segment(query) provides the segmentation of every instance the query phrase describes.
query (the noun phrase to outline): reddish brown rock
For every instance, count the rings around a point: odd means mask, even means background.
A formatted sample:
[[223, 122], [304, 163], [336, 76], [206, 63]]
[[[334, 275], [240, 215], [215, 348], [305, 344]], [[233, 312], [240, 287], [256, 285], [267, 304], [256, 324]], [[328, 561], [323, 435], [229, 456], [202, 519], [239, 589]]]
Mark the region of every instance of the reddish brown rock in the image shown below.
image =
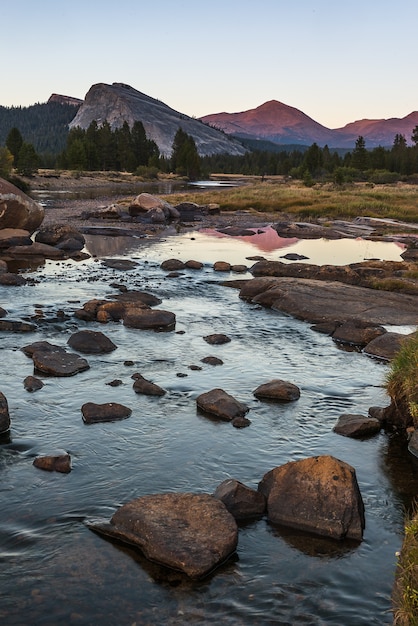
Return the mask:
[[213, 345], [220, 345], [231, 342], [231, 338], [224, 334], [220, 333], [216, 333], [203, 337], [203, 338], [208, 344]]
[[146, 379], [138, 373], [136, 373], [131, 377], [136, 380], [133, 385], [133, 389], [137, 394], [141, 394], [153, 396], [161, 396], [165, 395], [166, 391], [156, 384]]
[[231, 271], [231, 264], [227, 262], [222, 261], [219, 261], [215, 262], [213, 267], [214, 271], [223, 272], [227, 272]]
[[41, 389], [44, 385], [44, 384], [39, 378], [32, 376], [27, 376], [24, 380], [24, 388], [29, 392], [34, 392]]
[[133, 313], [129, 312], [123, 316], [123, 324], [128, 327], [147, 330], [166, 331], [170, 331], [175, 328], [176, 318], [175, 314], [171, 312], [158, 309], [144, 309]]
[[267, 499], [267, 511], [270, 522], [280, 524], [316, 534], [336, 539], [348, 538], [360, 541], [365, 527], [364, 514], [364, 507], [354, 468], [347, 464], [331, 456], [319, 456], [291, 462], [267, 472], [257, 488]]
[[114, 514], [109, 523], [96, 523], [89, 525], [92, 530], [139, 548], [148, 559], [168, 567], [182, 572], [192, 579], [200, 579], [207, 575], [224, 562], [235, 552], [238, 539], [238, 529], [235, 521], [222, 502], [207, 494], [176, 493], [142, 496], [124, 505]]
[[196, 402], [199, 409], [206, 413], [213, 415], [225, 421], [230, 421], [238, 417], [242, 417], [249, 411], [249, 407], [237, 400], [222, 389], [213, 389], [214, 390], [201, 394], [196, 398]]
[[70, 347], [79, 352], [86, 354], [105, 354], [114, 351], [117, 347], [107, 336], [100, 332], [88, 330], [82, 330], [72, 334], [67, 343]]
[[89, 364], [85, 359], [74, 353], [67, 353], [65, 348], [50, 343], [45, 341], [41, 341], [22, 348], [25, 354], [31, 357], [33, 361], [35, 370], [51, 376], [65, 377], [74, 375], [85, 370], [89, 369]]
[[11, 228], [5, 228], [0, 230], [0, 249], [4, 249], [13, 246], [27, 245], [31, 245], [32, 243], [31, 237], [29, 231], [23, 229]]
[[83, 420], [86, 424], [105, 422], [110, 422], [129, 418], [132, 412], [130, 408], [118, 403], [110, 403], [98, 404], [91, 402], [87, 402], [81, 408]]
[[257, 387], [253, 392], [254, 396], [260, 399], [274, 400], [281, 402], [290, 402], [299, 399], [300, 395], [300, 389], [292, 383], [278, 379], [274, 379]]
[[365, 416], [357, 414], [344, 414], [339, 417], [337, 422], [333, 429], [334, 432], [341, 435], [353, 438], [365, 438], [377, 434], [381, 429], [381, 422], [377, 419], [369, 416]]
[[251, 489], [242, 483], [234, 479], [225, 479], [217, 488], [214, 493], [214, 497], [222, 501], [230, 513], [237, 519], [244, 519], [262, 516], [266, 509], [266, 500], [263, 494], [258, 491]]
[[58, 451], [50, 455], [41, 456], [34, 458], [33, 465], [38, 468], [48, 471], [54, 471], [62, 473], [69, 473], [71, 470], [71, 457], [67, 452], [63, 451]]
[[27, 231], [32, 234], [40, 225], [44, 218], [44, 208], [19, 189], [9, 182], [0, 178], [0, 230], [5, 228], [22, 229]]
[[208, 356], [201, 359], [201, 362], [214, 366], [223, 365], [223, 361], [220, 359], [214, 356]]
[[162, 262], [160, 266], [162, 270], [169, 271], [174, 271], [185, 268], [185, 263], [179, 259], [168, 259], [163, 262]]

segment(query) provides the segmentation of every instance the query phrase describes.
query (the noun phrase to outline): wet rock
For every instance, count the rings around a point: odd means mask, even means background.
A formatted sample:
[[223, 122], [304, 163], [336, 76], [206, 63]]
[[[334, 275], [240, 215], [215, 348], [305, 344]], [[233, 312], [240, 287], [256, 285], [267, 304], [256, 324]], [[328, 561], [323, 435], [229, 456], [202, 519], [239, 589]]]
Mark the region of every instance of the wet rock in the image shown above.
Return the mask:
[[91, 402], [87, 402], [81, 408], [83, 421], [87, 424], [106, 422], [111, 422], [128, 418], [132, 412], [130, 408], [118, 403], [110, 403], [98, 404]]
[[411, 335], [407, 335], [393, 332], [386, 332], [386, 333], [375, 338], [368, 343], [364, 348], [363, 352], [369, 356], [388, 361], [392, 360], [403, 344]]
[[0, 178], [0, 230], [9, 228], [26, 230], [31, 234], [39, 227], [44, 218], [44, 208], [11, 183]]
[[237, 523], [221, 501], [207, 494], [176, 493], [142, 496], [124, 505], [114, 514], [109, 523], [97, 523], [89, 525], [92, 530], [138, 547], [147, 558], [165, 566], [182, 572], [192, 579], [199, 579], [207, 575], [234, 553], [237, 545], [238, 537]]
[[105, 354], [114, 351], [117, 347], [107, 336], [100, 332], [88, 330], [82, 330], [73, 334], [68, 340], [68, 345], [73, 349], [79, 352], [87, 354]]
[[256, 231], [252, 229], [244, 228], [237, 226], [230, 226], [223, 228], [218, 228], [217, 231], [223, 234], [236, 237], [246, 237], [255, 235]]
[[0, 331], [23, 332], [34, 332], [37, 328], [36, 324], [31, 323], [18, 320], [0, 319]]
[[361, 541], [365, 525], [364, 514], [364, 507], [354, 468], [347, 464], [331, 456], [318, 456], [297, 461], [293, 461], [276, 468], [265, 474], [258, 487], [259, 491], [267, 498], [267, 510], [269, 522], [275, 523], [335, 539], [352, 539]]
[[290, 402], [299, 399], [300, 395], [300, 391], [299, 387], [292, 383], [279, 379], [274, 379], [257, 387], [253, 392], [253, 394], [256, 398], [261, 399], [273, 400], [281, 402]]
[[51, 455], [39, 456], [34, 459], [33, 464], [37, 468], [52, 472], [53, 471], [64, 473], [69, 473], [71, 470], [71, 456], [67, 452], [63, 451], [57, 451]]
[[0, 391], [0, 434], [7, 433], [10, 429], [10, 423], [11, 425], [10, 418], [8, 404], [7, 400], [4, 394]]
[[189, 260], [185, 262], [185, 267], [189, 269], [199, 270], [203, 268], [203, 263], [199, 261], [193, 260]]
[[354, 320], [350, 320], [337, 327], [332, 335], [333, 340], [339, 343], [352, 345], [360, 347], [364, 347], [375, 338], [385, 334], [388, 331], [382, 326], [372, 325], [365, 321]]
[[333, 429], [334, 432], [341, 435], [353, 438], [364, 438], [372, 436], [378, 433], [381, 428], [381, 423], [378, 419], [368, 416], [366, 417], [360, 414], [344, 414], [339, 417], [337, 422]]
[[295, 253], [288, 253], [279, 257], [287, 260], [296, 261], [301, 260], [305, 260], [309, 258], [304, 255], [299, 254]]
[[139, 265], [138, 263], [129, 259], [103, 259], [102, 262], [103, 265], [110, 268], [124, 271], [128, 271], [135, 268]]
[[234, 418], [231, 422], [232, 426], [238, 429], [246, 428], [246, 427], [250, 426], [251, 422], [252, 421], [243, 416], [239, 416]]
[[343, 237], [343, 234], [334, 229], [311, 223], [297, 222], [279, 222], [271, 226], [277, 231], [277, 232], [280, 237], [291, 238], [296, 237], [302, 239], [316, 239], [320, 238], [333, 239], [338, 239]]
[[186, 267], [184, 262], [179, 259], [168, 259], [164, 261], [163, 261], [160, 266], [164, 271], [175, 271], [180, 269], [184, 269]]
[[203, 337], [203, 338], [208, 344], [213, 345], [220, 345], [231, 342], [231, 338], [224, 334], [220, 333], [216, 333]]
[[23, 285], [27, 283], [27, 281], [22, 275], [6, 272], [2, 273], [0, 273], [0, 284], [10, 286], [19, 286]]
[[264, 495], [258, 491], [251, 489], [237, 480], [233, 479], [227, 479], [218, 486], [213, 495], [216, 498], [222, 501], [230, 513], [237, 519], [244, 519], [262, 516], [266, 509], [266, 500]]
[[3, 250], [13, 246], [29, 245], [33, 244], [31, 238], [29, 231], [23, 229], [9, 228], [5, 228], [0, 231], [0, 249]]
[[166, 391], [156, 384], [146, 379], [138, 373], [137, 373], [132, 376], [135, 380], [133, 385], [133, 389], [137, 394], [141, 394], [153, 396], [161, 396], [165, 395]]
[[171, 312], [158, 309], [143, 309], [133, 313], [129, 312], [123, 316], [123, 325], [131, 328], [155, 330], [158, 331], [170, 331], [175, 328], [176, 320], [175, 314]]
[[243, 273], [247, 272], [248, 269], [246, 265], [240, 264], [233, 264], [230, 269], [231, 269], [232, 272], [239, 273]]
[[108, 385], [112, 387], [117, 387], [122, 385], [123, 383], [123, 381], [119, 379], [115, 379], [111, 381], [106, 383]]
[[225, 421], [230, 421], [237, 417], [243, 417], [249, 411], [249, 407], [237, 400], [222, 389], [217, 388], [205, 393], [199, 395], [196, 399], [197, 407], [204, 412], [215, 416]]
[[32, 376], [27, 376], [24, 380], [24, 388], [29, 392], [34, 392], [41, 389], [44, 385], [44, 384], [39, 378]]
[[63, 377], [72, 376], [86, 370], [90, 367], [86, 360], [73, 353], [69, 353], [62, 347], [43, 341], [26, 346], [22, 349], [27, 356], [31, 356], [33, 361], [35, 370], [51, 376]]
[[409, 247], [400, 255], [403, 260], [417, 262], [418, 260], [418, 248], [416, 247]]
[[158, 223], [180, 218], [180, 212], [172, 205], [168, 202], [148, 193], [141, 193], [134, 199], [129, 207], [129, 213], [132, 217], [145, 216], [150, 222]]
[[98, 321], [102, 323], [106, 323], [110, 321], [119, 321], [128, 313], [135, 313], [139, 311], [161, 303], [159, 298], [147, 292], [133, 290], [120, 293], [115, 296], [113, 300], [104, 300], [94, 299], [85, 303], [82, 308], [75, 311], [74, 315], [78, 318], [84, 321]]
[[214, 263], [213, 267], [214, 271], [223, 272], [227, 272], [231, 271], [231, 264], [227, 262], [222, 261], [218, 261]]
[[152, 307], [156, 305], [161, 304], [162, 300], [158, 297], [148, 292], [132, 290], [130, 291], [125, 291], [115, 296], [115, 299], [119, 302], [137, 304], [141, 304]]
[[3, 317], [5, 317], [7, 315], [7, 311], [1, 307], [0, 308], [0, 318]]
[[312, 330], [319, 333], [325, 334], [329, 336], [333, 335], [333, 334], [340, 325], [338, 322], [332, 321], [327, 321], [329, 322], [319, 323], [312, 326], [311, 325], [311, 330]]
[[54, 225], [43, 226], [37, 233], [35, 237], [35, 241], [41, 243], [57, 247], [63, 250], [82, 250], [85, 245], [85, 240], [84, 235], [75, 228], [69, 224], [52, 224]]
[[68, 258], [64, 250], [61, 250], [53, 246], [46, 244], [34, 242], [30, 245], [11, 246], [8, 250], [8, 254], [14, 258], [33, 256], [42, 257], [46, 259], [60, 260]]
[[223, 365], [224, 362], [220, 359], [214, 356], [208, 356], [201, 359], [201, 362], [214, 366]]
[[386, 407], [374, 406], [371, 407], [369, 407], [368, 412], [369, 417], [376, 419], [380, 422], [382, 426], [385, 422], [386, 416], [385, 418]]

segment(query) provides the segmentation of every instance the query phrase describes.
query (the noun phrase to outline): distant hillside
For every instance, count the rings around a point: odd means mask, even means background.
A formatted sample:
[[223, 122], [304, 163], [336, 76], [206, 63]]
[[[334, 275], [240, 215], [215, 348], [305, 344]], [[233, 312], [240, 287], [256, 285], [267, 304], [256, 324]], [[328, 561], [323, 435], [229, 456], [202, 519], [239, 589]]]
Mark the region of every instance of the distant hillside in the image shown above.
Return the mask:
[[194, 138], [200, 156], [225, 153], [237, 155], [244, 155], [246, 151], [240, 142], [198, 120], [178, 112], [172, 109], [164, 103], [136, 90], [130, 86], [122, 83], [114, 83], [110, 85], [100, 83], [92, 86], [86, 95], [85, 99], [77, 114], [70, 124], [70, 128], [79, 127], [86, 130], [94, 119], [99, 125], [107, 120], [113, 130], [121, 126], [125, 120], [131, 127], [135, 121], [142, 121], [148, 138], [156, 142], [161, 153], [167, 157], [171, 154], [174, 137], [179, 127]]
[[68, 125], [76, 114], [78, 106], [51, 101], [43, 104], [37, 104], [27, 107], [13, 107], [9, 108], [0, 106], [0, 145], [4, 146], [9, 131], [14, 127], [18, 128], [26, 142], [32, 143], [39, 154], [58, 154], [65, 148], [68, 131]]
[[271, 100], [254, 109], [237, 113], [220, 113], [203, 116], [200, 120], [239, 138], [268, 141], [279, 144], [311, 145], [316, 142], [319, 146], [327, 145], [331, 148], [341, 148], [352, 149], [358, 136], [362, 135], [365, 139], [367, 148], [372, 148], [380, 145], [386, 147], [392, 146], [396, 134], [403, 134], [409, 144], [413, 128], [418, 124], [418, 112], [414, 112], [403, 118], [393, 118], [386, 120], [362, 120], [351, 123], [340, 129], [329, 129], [316, 122], [301, 111], [277, 101]]

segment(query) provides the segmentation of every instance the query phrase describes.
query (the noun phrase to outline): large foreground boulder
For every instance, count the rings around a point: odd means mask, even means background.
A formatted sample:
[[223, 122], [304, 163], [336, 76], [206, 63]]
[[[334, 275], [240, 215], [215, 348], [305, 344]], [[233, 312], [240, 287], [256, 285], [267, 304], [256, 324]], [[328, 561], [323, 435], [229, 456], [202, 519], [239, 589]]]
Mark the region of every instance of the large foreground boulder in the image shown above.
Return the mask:
[[0, 178], [0, 229], [8, 228], [19, 229], [23, 229], [32, 234], [40, 225], [44, 218], [44, 210], [42, 206], [33, 200], [23, 192], [12, 184], [4, 179]]
[[133, 545], [139, 548], [147, 558], [165, 566], [183, 572], [192, 579], [198, 579], [207, 575], [235, 552], [238, 539], [237, 524], [222, 502], [207, 494], [175, 493], [145, 495], [125, 504], [114, 514], [109, 523], [90, 524], [90, 528], [95, 531]]
[[265, 474], [258, 487], [259, 491], [267, 498], [267, 509], [270, 522], [275, 523], [335, 539], [352, 539], [361, 541], [365, 525], [364, 514], [364, 507], [354, 468], [346, 463], [331, 456], [319, 456], [291, 462], [276, 468]]

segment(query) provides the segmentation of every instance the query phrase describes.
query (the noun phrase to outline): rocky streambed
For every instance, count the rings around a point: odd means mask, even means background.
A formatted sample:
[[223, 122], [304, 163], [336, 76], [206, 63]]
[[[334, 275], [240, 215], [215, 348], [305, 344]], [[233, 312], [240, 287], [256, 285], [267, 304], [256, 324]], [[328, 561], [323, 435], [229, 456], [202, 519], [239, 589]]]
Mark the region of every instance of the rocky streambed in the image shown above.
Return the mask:
[[[0, 614], [9, 624], [21, 624], [22, 614], [45, 624], [71, 620], [83, 624], [109, 620], [115, 623], [245, 623], [374, 624], [391, 623], [390, 600], [396, 557], [402, 538], [403, 508], [417, 492], [417, 468], [403, 437], [381, 427], [354, 437], [340, 435], [336, 426], [345, 414], [369, 420], [369, 408], [388, 404], [383, 387], [387, 361], [368, 357], [363, 350], [371, 328], [360, 324], [344, 327], [353, 317], [320, 319], [286, 310], [277, 303], [290, 301], [282, 285], [297, 278], [277, 275], [255, 278], [255, 249], [247, 248], [239, 264], [224, 256], [217, 270], [194, 232], [185, 236], [197, 255], [186, 254], [178, 235], [156, 239], [131, 237], [113, 254], [97, 254], [97, 250], [113, 250], [114, 235], [85, 235], [85, 257], [73, 253], [40, 262], [36, 269], [0, 283], [2, 321], [21, 323], [2, 328], [2, 392], [7, 400], [11, 430], [3, 435], [0, 453], [3, 516], [0, 525], [2, 584], [6, 600]], [[202, 579], [154, 564], [163, 560], [138, 538], [139, 553], [120, 535], [108, 542], [101, 535], [113, 537], [106, 526], [113, 518], [113, 531], [122, 532], [124, 504], [164, 493], [172, 514], [175, 494], [194, 494], [203, 508], [216, 492], [238, 519], [217, 532], [226, 545], [214, 573]], [[337, 459], [354, 469], [364, 510], [353, 534], [312, 533], [312, 527], [288, 522], [261, 507], [244, 518], [236, 514], [238, 480], [245, 492], [266, 497], [272, 486], [269, 471], [308, 459]], [[395, 323], [395, 335], [405, 335], [416, 322], [412, 306], [409, 319], [399, 299], [392, 307], [379, 307], [380, 317], [372, 320], [377, 338], [386, 335]], [[245, 422], [237, 426], [202, 407], [202, 395], [220, 388], [242, 405]], [[259, 395], [271, 380], [285, 381], [292, 400]], [[317, 297], [328, 282], [298, 277], [298, 286], [309, 281]], [[42, 467], [39, 458], [57, 458], [62, 465]], [[358, 290], [342, 310], [350, 311], [359, 300]], [[150, 326], [151, 311], [162, 312], [158, 324]], [[258, 281], [269, 281], [268, 289], [251, 291]], [[323, 291], [328, 314], [334, 297]], [[92, 524], [104, 529], [102, 535], [89, 532]], [[141, 528], [155, 522], [155, 515], [141, 522]], [[176, 269], [161, 264], [175, 257]], [[338, 476], [334, 463], [326, 460], [333, 476]], [[169, 534], [164, 553], [174, 540]], [[338, 329], [341, 338], [330, 336]]]

